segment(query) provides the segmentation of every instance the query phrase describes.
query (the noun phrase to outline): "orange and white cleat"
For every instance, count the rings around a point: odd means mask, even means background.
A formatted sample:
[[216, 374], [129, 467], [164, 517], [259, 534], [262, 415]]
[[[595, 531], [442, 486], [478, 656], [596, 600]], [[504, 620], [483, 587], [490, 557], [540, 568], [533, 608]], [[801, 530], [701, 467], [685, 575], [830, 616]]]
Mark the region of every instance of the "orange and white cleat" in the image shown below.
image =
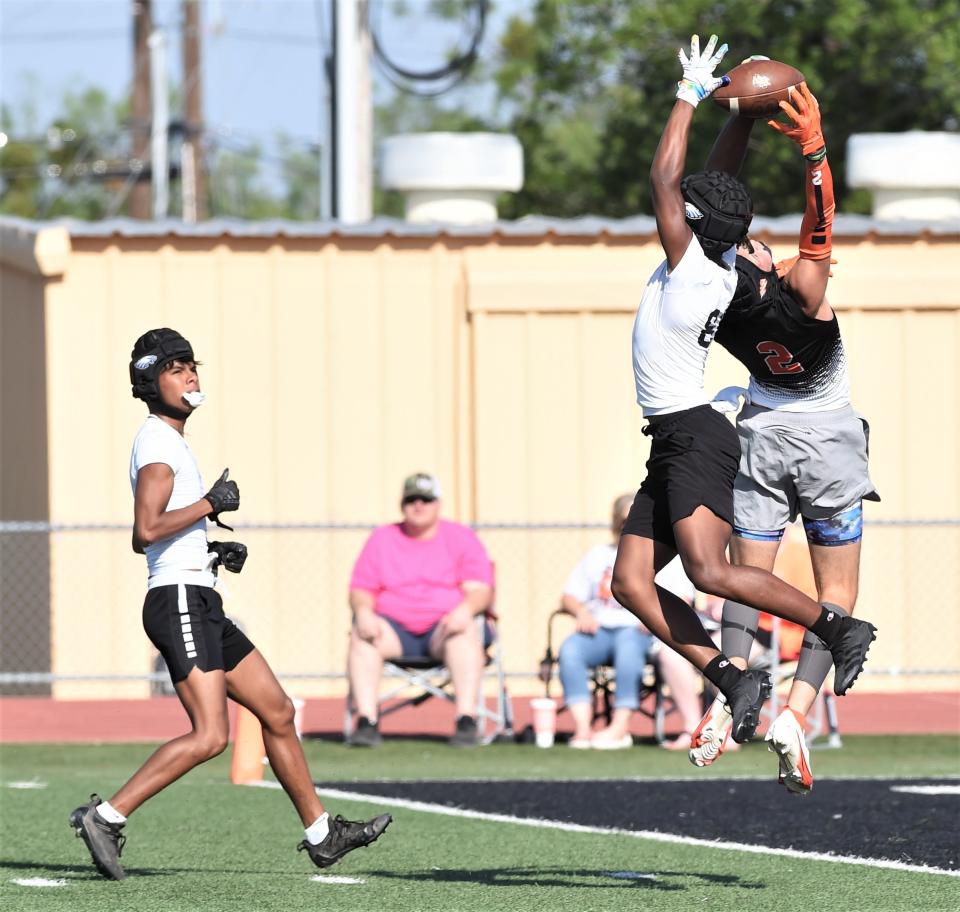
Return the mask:
[[718, 694], [691, 737], [691, 745], [688, 755], [691, 763], [699, 767], [706, 767], [713, 763], [725, 749], [729, 740], [732, 728], [732, 716], [723, 694]]
[[808, 795], [813, 787], [813, 777], [808, 749], [805, 742], [803, 725], [800, 717], [790, 708], [786, 708], [772, 723], [765, 737], [769, 750], [779, 756], [779, 781], [792, 793], [800, 795]]

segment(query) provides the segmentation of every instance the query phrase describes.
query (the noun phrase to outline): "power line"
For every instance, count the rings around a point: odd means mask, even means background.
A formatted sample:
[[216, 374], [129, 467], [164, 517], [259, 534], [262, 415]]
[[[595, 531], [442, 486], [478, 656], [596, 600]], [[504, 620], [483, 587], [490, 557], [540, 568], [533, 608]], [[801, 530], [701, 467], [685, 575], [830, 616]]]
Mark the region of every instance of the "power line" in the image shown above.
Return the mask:
[[[368, 25], [372, 40], [375, 60], [382, 73], [392, 85], [400, 91], [426, 98], [439, 96], [449, 91], [468, 77], [474, 66], [485, 34], [486, 20], [490, 5], [489, 0], [473, 0], [467, 9], [475, 18], [467, 48], [454, 56], [444, 65], [430, 69], [415, 70], [397, 63], [388, 53], [381, 38], [383, 0], [374, 7], [372, 3], [368, 13]], [[434, 88], [426, 89], [414, 87], [426, 83], [432, 83]], [[436, 83], [449, 80], [446, 84], [438, 87]]]
[[283, 33], [263, 32], [238, 29], [226, 29], [217, 37], [262, 43], [273, 43], [293, 45], [299, 45], [315, 49], [317, 45], [317, 36], [306, 36], [293, 33]]
[[65, 32], [52, 32], [6, 33], [0, 34], [0, 42], [34, 43], [40, 43], [64, 41], [73, 42], [87, 40], [116, 40], [126, 38], [127, 32], [120, 30], [80, 30]]

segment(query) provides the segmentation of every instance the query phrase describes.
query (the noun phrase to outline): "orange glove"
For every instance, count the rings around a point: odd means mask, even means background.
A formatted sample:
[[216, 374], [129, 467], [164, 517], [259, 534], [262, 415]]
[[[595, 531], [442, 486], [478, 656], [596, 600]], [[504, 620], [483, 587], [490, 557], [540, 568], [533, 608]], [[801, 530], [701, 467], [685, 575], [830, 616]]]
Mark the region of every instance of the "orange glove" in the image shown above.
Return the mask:
[[785, 101], [781, 101], [779, 105], [793, 123], [792, 127], [774, 119], [767, 122], [770, 127], [790, 138], [799, 145], [804, 156], [808, 156], [825, 148], [825, 143], [822, 132], [819, 104], [809, 89], [806, 83], [802, 82], [797, 93], [793, 97], [796, 107]]

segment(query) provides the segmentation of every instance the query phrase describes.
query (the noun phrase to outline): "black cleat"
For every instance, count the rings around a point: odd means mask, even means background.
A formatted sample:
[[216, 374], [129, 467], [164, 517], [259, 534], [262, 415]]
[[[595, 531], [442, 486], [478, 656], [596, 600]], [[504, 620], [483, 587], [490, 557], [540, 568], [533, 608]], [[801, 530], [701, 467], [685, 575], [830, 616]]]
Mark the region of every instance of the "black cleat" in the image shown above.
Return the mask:
[[357, 720], [357, 724], [353, 733], [348, 740], [348, 745], [355, 747], [378, 747], [382, 742], [382, 737], [379, 731], [377, 722], [373, 722], [366, 717], [360, 716]]
[[298, 845], [297, 850], [302, 851], [306, 850], [314, 864], [321, 868], [329, 867], [349, 852], [360, 847], [365, 847], [377, 840], [394, 818], [389, 814], [383, 814], [365, 822], [351, 822], [338, 815], [330, 820], [329, 832], [323, 841], [315, 845], [305, 840]]
[[863, 669], [870, 645], [876, 638], [876, 628], [868, 622], [844, 615], [841, 619], [841, 633], [829, 648], [833, 658], [835, 671], [834, 680], [834, 693], [838, 696], [844, 695], [851, 687]]
[[456, 747], [473, 747], [478, 744], [479, 736], [478, 724], [476, 719], [467, 715], [462, 715], [456, 719], [456, 728], [454, 733], [449, 740], [450, 745]]
[[125, 874], [118, 861], [127, 838], [121, 832], [125, 824], [113, 824], [106, 821], [95, 809], [102, 801], [98, 795], [92, 793], [89, 805], [77, 807], [70, 815], [69, 822], [71, 827], [75, 829], [77, 837], [82, 838], [90, 852], [95, 867], [103, 877], [113, 880], [124, 880]]
[[770, 676], [765, 672], [758, 670], [748, 670], [741, 673], [736, 685], [725, 694], [732, 717], [731, 737], [738, 743], [745, 743], [751, 740], [755, 733], [760, 720], [760, 712], [764, 702], [770, 695], [772, 688]]

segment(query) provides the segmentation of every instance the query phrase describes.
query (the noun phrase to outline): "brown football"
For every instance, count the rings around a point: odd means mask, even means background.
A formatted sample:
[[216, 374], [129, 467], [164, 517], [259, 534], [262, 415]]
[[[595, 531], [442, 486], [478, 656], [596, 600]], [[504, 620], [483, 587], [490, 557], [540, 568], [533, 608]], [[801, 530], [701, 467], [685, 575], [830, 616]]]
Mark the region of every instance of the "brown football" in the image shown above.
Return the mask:
[[803, 73], [791, 66], [775, 60], [753, 59], [740, 64], [728, 72], [731, 83], [716, 90], [711, 96], [718, 104], [736, 114], [751, 119], [775, 117], [780, 111], [779, 104], [780, 100], [790, 100], [792, 94], [804, 79]]

